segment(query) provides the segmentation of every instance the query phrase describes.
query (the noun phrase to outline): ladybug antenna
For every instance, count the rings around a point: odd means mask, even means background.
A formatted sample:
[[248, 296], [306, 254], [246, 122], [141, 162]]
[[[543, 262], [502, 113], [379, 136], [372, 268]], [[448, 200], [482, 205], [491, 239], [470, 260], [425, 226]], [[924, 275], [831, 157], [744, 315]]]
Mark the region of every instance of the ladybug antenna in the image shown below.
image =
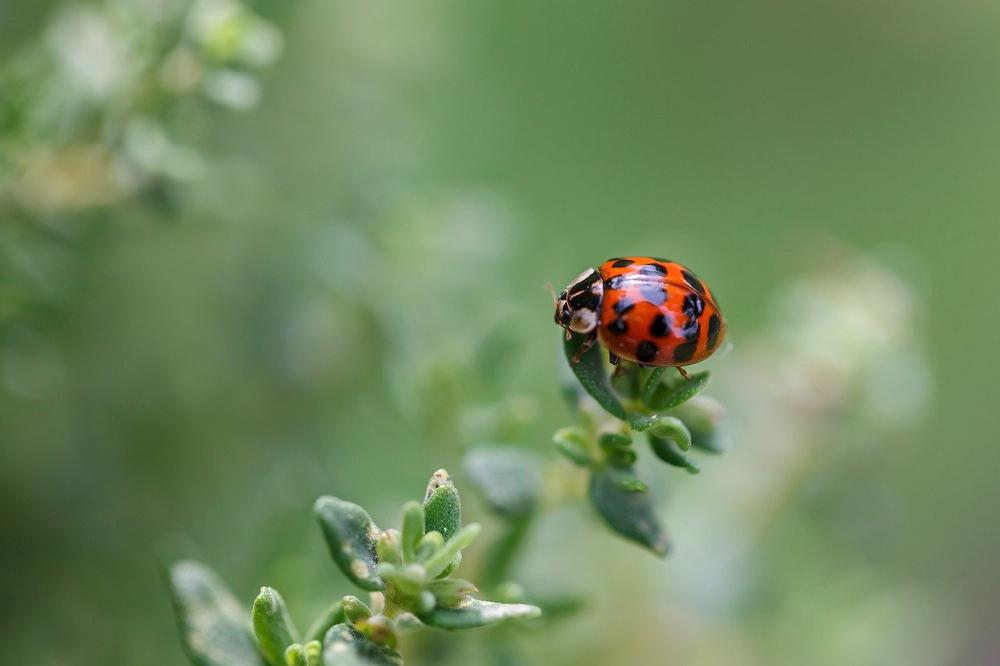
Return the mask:
[[558, 297], [554, 287], [551, 282], [545, 283], [545, 289], [550, 293], [552, 297], [553, 305], [554, 307], [558, 302]]

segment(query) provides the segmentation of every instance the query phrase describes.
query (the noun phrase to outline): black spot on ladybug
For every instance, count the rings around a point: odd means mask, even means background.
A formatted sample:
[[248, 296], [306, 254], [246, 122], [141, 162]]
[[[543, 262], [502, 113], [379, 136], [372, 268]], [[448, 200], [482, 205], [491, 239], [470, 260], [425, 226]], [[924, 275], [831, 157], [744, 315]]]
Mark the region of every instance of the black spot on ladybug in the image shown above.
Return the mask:
[[657, 284], [649, 283], [643, 283], [639, 285], [640, 293], [644, 299], [655, 305], [661, 305], [666, 301], [667, 297], [666, 289]]
[[627, 276], [617, 276], [605, 281], [604, 286], [605, 290], [620, 290], [624, 288], [627, 283]]
[[626, 298], [622, 298], [615, 303], [613, 307], [614, 312], [618, 315], [622, 315], [628, 312], [634, 308], [635, 304]]
[[717, 314], [713, 314], [710, 318], [708, 326], [707, 348], [710, 350], [714, 348], [718, 340], [718, 336], [721, 326], [721, 321]]
[[699, 337], [700, 327], [697, 319], [689, 319], [685, 324], [685, 325], [682, 329], [682, 334], [685, 339], [689, 340], [695, 340]]
[[624, 334], [628, 331], [628, 327], [626, 322], [622, 318], [617, 318], [608, 325], [608, 330], [612, 333], [620, 335]]
[[682, 308], [684, 313], [689, 317], [694, 318], [699, 316], [702, 314], [704, 306], [703, 300], [697, 294], [688, 294], [685, 298]]
[[704, 295], [704, 287], [700, 280], [692, 273], [686, 270], [682, 270], [682, 275], [685, 281], [694, 289], [701, 294]]
[[662, 314], [658, 314], [651, 323], [649, 329], [650, 334], [655, 337], [662, 337], [666, 336], [671, 332], [666, 317]]
[[663, 266], [657, 263], [653, 263], [649, 264], [645, 264], [639, 268], [639, 272], [643, 274], [665, 276], [667, 273], [667, 269]]
[[636, 349], [636, 357], [639, 362], [647, 363], [653, 361], [656, 357], [659, 351], [658, 346], [653, 342], [647, 340], [643, 340], [638, 345]]
[[692, 340], [679, 345], [674, 349], [673, 360], [676, 363], [683, 363], [689, 361], [694, 355], [697, 349], [697, 340]]
[[629, 266], [635, 263], [631, 260], [627, 259], [618, 259], [613, 262], [612, 267], [617, 268], [621, 268]]

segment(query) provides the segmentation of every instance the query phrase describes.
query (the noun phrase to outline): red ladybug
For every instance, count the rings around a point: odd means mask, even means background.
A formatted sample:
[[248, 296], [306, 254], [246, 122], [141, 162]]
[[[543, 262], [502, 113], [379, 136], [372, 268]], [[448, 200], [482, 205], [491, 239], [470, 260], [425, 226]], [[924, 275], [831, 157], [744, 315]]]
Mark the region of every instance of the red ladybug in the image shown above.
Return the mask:
[[681, 264], [652, 257], [610, 258], [597, 269], [589, 268], [581, 274], [558, 296], [554, 318], [556, 323], [565, 329], [568, 340], [572, 332], [588, 336], [574, 362], [598, 340], [608, 349], [611, 363], [615, 365], [620, 357], [645, 366], [673, 366], [686, 376], [682, 367], [704, 360], [718, 348], [724, 337], [726, 325], [708, 286]]

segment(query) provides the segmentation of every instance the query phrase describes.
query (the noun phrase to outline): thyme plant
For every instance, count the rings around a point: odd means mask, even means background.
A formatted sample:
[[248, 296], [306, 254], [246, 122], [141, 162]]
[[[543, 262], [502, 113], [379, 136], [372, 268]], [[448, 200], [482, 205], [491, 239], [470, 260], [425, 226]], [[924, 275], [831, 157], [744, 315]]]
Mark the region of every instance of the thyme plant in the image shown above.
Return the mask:
[[[510, 580], [511, 563], [525, 544], [543, 486], [543, 472], [535, 456], [522, 448], [490, 447], [470, 450], [464, 464], [465, 475], [506, 528], [478, 567], [478, 584], [455, 576], [462, 563], [462, 553], [481, 532], [478, 523], [463, 524], [460, 494], [450, 475], [443, 468], [432, 475], [422, 502], [412, 501], [402, 506], [400, 528], [380, 529], [361, 505], [327, 495], [316, 500], [313, 511], [334, 563], [353, 584], [368, 594], [367, 602], [351, 594], [333, 602], [304, 632], [297, 629], [278, 590], [263, 586], [249, 610], [243, 607], [209, 568], [195, 561], [181, 561], [169, 568], [168, 577], [185, 650], [192, 663], [201, 666], [343, 666], [403, 664], [397, 649], [402, 634], [429, 629], [466, 630], [505, 623], [539, 622], [576, 606], [566, 600], [535, 598]], [[700, 469], [691, 456], [693, 449], [718, 453], [717, 427], [722, 408], [715, 401], [696, 395], [709, 383], [707, 371], [682, 378], [668, 368], [642, 368], [624, 361], [609, 374], [606, 357], [597, 345], [568, 365], [573, 371], [564, 387], [578, 422], [555, 432], [553, 439], [560, 454], [587, 472], [589, 497], [598, 514], [613, 531], [663, 557], [668, 552], [668, 541], [647, 486], [636, 473], [635, 435], [645, 435], [652, 453], [665, 463], [696, 474]], [[577, 356], [583, 338], [574, 336], [563, 346], [568, 360]]]

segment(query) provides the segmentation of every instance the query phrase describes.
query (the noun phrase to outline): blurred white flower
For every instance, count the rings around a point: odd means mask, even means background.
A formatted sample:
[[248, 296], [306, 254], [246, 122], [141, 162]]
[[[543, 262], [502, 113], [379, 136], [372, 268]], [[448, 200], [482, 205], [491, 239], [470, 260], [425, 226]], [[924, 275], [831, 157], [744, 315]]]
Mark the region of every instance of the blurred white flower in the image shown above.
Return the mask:
[[95, 100], [100, 101], [108, 98], [128, 82], [129, 69], [128, 50], [120, 31], [114, 30], [105, 14], [96, 8], [80, 5], [75, 5], [62, 10], [51, 23], [46, 32], [46, 42], [53, 53], [59, 67], [65, 74], [67, 79], [81, 91]]
[[257, 82], [252, 76], [232, 70], [216, 70], [209, 73], [204, 82], [204, 91], [207, 96], [218, 103], [238, 111], [245, 111], [254, 108], [259, 102], [261, 98], [261, 90]]
[[192, 7], [188, 21], [188, 29], [192, 39], [204, 49], [211, 57], [225, 62], [236, 61], [251, 66], [259, 67], [274, 62], [283, 50], [283, 38], [281, 33], [273, 24], [258, 16], [245, 6], [233, 0], [200, 0]]

